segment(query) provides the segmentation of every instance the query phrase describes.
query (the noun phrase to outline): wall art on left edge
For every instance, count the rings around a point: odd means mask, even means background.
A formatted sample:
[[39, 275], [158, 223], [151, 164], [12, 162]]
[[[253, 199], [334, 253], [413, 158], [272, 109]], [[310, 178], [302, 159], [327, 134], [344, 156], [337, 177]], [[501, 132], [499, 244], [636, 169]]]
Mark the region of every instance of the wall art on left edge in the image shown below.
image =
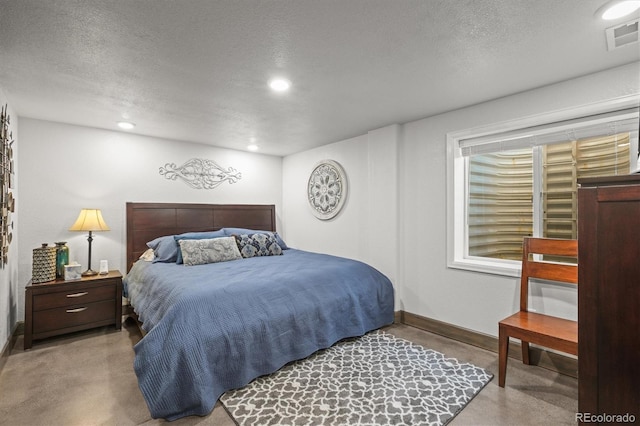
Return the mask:
[[3, 269], [8, 260], [8, 254], [9, 248], [12, 238], [13, 223], [11, 219], [11, 215], [15, 210], [15, 200], [11, 191], [14, 171], [13, 154], [12, 146], [14, 142], [12, 132], [9, 131], [10, 117], [7, 111], [9, 105], [5, 105], [1, 108], [0, 117], [0, 265]]
[[240, 180], [242, 176], [240, 172], [231, 167], [226, 170], [215, 162], [211, 160], [196, 158], [189, 160], [180, 166], [178, 166], [174, 163], [168, 163], [163, 167], [159, 167], [159, 174], [170, 180], [176, 180], [179, 178], [194, 189], [214, 189], [222, 183], [226, 181], [232, 184]]

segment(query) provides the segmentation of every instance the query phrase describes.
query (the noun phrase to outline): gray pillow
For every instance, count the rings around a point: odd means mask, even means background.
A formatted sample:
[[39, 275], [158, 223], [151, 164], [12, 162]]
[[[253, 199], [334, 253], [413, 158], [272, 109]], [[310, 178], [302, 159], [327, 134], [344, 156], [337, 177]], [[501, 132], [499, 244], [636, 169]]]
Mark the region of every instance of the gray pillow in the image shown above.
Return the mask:
[[[210, 239], [220, 237], [224, 237], [225, 235], [224, 231], [221, 229], [216, 231], [192, 232], [180, 234], [173, 237], [176, 243], [176, 249], [178, 248], [178, 244], [180, 240], [187, 239]], [[175, 262], [178, 264], [183, 264], [183, 258], [181, 250], [177, 250], [177, 254]]]
[[237, 245], [236, 241], [234, 237], [221, 237], [210, 239], [184, 239], [178, 241], [182, 253], [183, 263], [187, 266], [215, 263], [234, 260], [242, 258]]

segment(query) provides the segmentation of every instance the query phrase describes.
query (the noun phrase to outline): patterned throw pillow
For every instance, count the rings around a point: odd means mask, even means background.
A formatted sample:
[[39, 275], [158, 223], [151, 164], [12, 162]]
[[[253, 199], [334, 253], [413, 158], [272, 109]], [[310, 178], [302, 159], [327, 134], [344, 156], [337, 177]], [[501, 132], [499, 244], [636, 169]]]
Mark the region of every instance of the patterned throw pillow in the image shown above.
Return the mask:
[[[175, 235], [174, 238], [177, 248], [179, 245], [179, 241], [186, 239], [195, 239], [193, 240], [202, 239], [210, 239], [215, 238], [222, 237], [226, 236], [222, 229], [217, 231], [193, 232], [184, 233], [179, 235]], [[181, 250], [177, 250], [177, 254], [176, 261], [177, 264], [182, 264], [183, 262], [182, 254]]]
[[262, 233], [256, 233], [254, 234], [248, 234], [234, 235], [235, 238], [242, 257], [247, 258], [261, 256], [282, 255], [282, 249], [273, 235]]
[[178, 241], [182, 254], [184, 264], [188, 266], [228, 261], [242, 258], [237, 245], [235, 238], [231, 237], [219, 237], [221, 238], [190, 240], [182, 240]]
[[282, 250], [287, 250], [288, 246], [282, 238], [277, 232], [273, 232], [264, 230], [256, 230], [245, 228], [223, 228], [224, 233], [228, 236], [241, 235], [245, 234], [252, 235], [256, 233], [260, 233], [272, 235], [276, 240], [276, 241]]

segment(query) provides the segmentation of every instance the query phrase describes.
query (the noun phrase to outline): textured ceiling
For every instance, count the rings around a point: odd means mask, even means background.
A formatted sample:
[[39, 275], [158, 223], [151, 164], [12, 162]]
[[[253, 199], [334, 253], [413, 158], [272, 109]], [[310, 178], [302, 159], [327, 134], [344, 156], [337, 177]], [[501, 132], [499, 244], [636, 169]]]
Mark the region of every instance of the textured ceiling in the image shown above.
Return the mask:
[[[18, 116], [110, 129], [123, 118], [137, 123], [134, 133], [244, 150], [253, 137], [263, 154], [286, 155], [355, 136], [386, 125], [405, 122], [640, 60], [638, 43], [608, 53], [604, 29], [628, 19], [605, 23], [593, 14], [606, 0], [224, 0], [0, 0], [0, 82]], [[271, 93], [266, 82], [276, 75], [292, 80], [292, 90], [283, 94]]]

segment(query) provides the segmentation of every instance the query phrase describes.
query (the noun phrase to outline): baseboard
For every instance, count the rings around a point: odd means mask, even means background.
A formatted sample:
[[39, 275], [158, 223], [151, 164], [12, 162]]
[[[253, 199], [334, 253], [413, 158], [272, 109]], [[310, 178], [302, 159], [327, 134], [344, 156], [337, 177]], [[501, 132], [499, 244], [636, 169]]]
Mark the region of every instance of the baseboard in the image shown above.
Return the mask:
[[1, 373], [7, 361], [13, 347], [15, 346], [18, 336], [24, 334], [24, 322], [20, 321], [22, 322], [17, 322], [12, 333], [11, 334], [3, 347], [0, 353], [0, 373]]
[[[460, 327], [447, 323], [403, 311], [400, 311], [396, 313], [396, 322], [402, 323], [411, 326], [458, 341], [498, 353], [498, 339], [493, 336]], [[576, 358], [549, 351], [536, 347], [531, 346], [530, 351], [530, 363], [562, 374], [577, 378], [578, 363]], [[514, 342], [510, 342], [509, 349], [509, 356], [522, 362], [522, 355], [521, 344]]]

